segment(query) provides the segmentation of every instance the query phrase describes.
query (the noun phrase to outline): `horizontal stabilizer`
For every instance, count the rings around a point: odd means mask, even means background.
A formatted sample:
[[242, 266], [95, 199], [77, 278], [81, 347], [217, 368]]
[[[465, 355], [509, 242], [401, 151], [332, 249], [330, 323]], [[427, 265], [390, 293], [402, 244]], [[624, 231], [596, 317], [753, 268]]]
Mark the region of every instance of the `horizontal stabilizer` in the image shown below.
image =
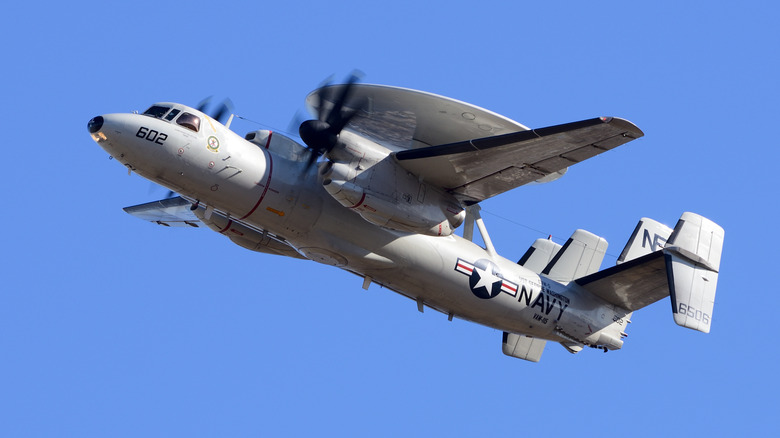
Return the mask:
[[716, 289], [724, 236], [724, 229], [708, 219], [693, 213], [686, 212], [681, 217], [664, 249], [674, 320], [679, 325], [706, 333], [710, 331]]
[[541, 274], [560, 283], [567, 283], [573, 280], [598, 271], [608, 247], [606, 240], [587, 231], [579, 229], [575, 231], [546, 267], [542, 270]]
[[666, 268], [662, 251], [658, 251], [646, 255], [598, 272], [576, 280], [576, 283], [589, 292], [603, 299], [609, 303], [630, 311], [641, 309], [669, 295], [669, 289], [666, 274]]
[[538, 274], [542, 272], [561, 248], [562, 246], [548, 239], [537, 239], [521, 258], [518, 262], [518, 264]]
[[506, 355], [534, 362], [539, 362], [545, 346], [546, 341], [542, 339], [511, 333], [503, 332], [502, 351]]

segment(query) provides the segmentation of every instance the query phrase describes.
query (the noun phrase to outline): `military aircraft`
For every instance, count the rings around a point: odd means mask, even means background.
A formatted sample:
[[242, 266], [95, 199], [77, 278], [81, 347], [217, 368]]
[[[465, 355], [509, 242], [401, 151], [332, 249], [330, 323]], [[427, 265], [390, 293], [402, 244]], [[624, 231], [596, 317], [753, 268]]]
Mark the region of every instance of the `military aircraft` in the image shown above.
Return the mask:
[[[233, 116], [224, 124], [200, 109], [176, 103], [156, 103], [143, 113], [119, 113], [93, 117], [87, 127], [94, 141], [129, 170], [180, 194], [175, 197], [124, 209], [132, 215], [165, 226], [208, 227], [248, 250], [308, 260], [341, 268], [362, 277], [364, 290], [374, 283], [414, 300], [420, 312], [427, 308], [503, 331], [503, 354], [538, 363], [547, 341], [557, 342], [575, 354], [587, 346], [607, 351], [621, 349], [632, 313], [669, 295], [676, 324], [707, 333], [710, 329], [724, 233], [720, 225], [694, 213], [683, 213], [674, 229], [642, 217], [614, 267], [599, 270], [607, 248], [606, 240], [584, 230], [576, 230], [562, 246], [548, 239], [537, 239], [517, 263], [499, 256], [479, 214], [479, 202], [525, 184], [559, 179], [570, 166], [643, 136], [643, 132], [629, 121], [614, 117], [601, 117], [534, 130], [483, 108], [434, 94], [390, 86], [359, 84], [354, 76], [342, 84], [324, 84], [306, 97], [307, 107], [317, 118], [300, 123], [299, 132], [303, 145], [282, 133], [259, 129], [242, 137], [229, 129]], [[472, 242], [475, 224], [483, 244]], [[463, 224], [462, 237], [454, 233]]]

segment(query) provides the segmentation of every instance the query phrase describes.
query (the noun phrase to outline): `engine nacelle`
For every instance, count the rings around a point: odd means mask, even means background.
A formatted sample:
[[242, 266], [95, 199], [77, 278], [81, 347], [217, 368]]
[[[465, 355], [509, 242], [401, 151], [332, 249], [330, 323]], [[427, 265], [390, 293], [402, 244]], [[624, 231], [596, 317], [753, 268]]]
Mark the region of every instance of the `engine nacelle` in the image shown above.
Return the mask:
[[447, 236], [452, 234], [456, 228], [462, 224], [465, 218], [465, 211], [454, 206], [442, 208], [437, 203], [413, 205], [409, 202], [400, 202], [347, 181], [328, 179], [323, 180], [323, 185], [327, 192], [342, 205], [358, 213], [366, 220], [377, 225], [398, 230], [407, 231], [436, 236]]
[[204, 207], [200, 206], [194, 212], [201, 222], [214, 231], [224, 235], [238, 245], [253, 251], [284, 256], [302, 258], [294, 249], [288, 245], [279, 241], [277, 237], [269, 233], [255, 230], [215, 212], [209, 216]]

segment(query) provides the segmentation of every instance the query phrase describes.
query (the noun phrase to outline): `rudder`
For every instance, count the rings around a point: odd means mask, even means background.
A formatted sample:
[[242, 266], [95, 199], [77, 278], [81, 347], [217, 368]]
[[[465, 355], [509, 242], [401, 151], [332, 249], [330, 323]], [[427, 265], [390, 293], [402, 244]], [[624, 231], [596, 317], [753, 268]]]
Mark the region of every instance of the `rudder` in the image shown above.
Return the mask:
[[710, 329], [724, 236], [724, 229], [708, 219], [694, 213], [686, 212], [681, 217], [664, 247], [664, 254], [674, 321], [681, 326], [708, 333]]

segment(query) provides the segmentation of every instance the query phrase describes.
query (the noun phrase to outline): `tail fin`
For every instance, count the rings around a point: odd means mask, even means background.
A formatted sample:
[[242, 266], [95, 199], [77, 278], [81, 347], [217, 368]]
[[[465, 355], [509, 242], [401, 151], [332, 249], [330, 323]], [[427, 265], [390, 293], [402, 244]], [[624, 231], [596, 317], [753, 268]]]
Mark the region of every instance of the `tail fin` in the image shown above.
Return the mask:
[[603, 260], [608, 245], [606, 240], [587, 231], [577, 229], [544, 269], [541, 273], [551, 279], [561, 283], [566, 283], [578, 278], [597, 272]]
[[630, 238], [617, 261], [617, 264], [621, 264], [653, 252], [663, 248], [672, 233], [672, 229], [652, 219], [646, 218], [641, 218]]
[[539, 362], [546, 343], [545, 339], [536, 338], [528, 336], [504, 332], [502, 340], [502, 352], [506, 355], [534, 362]]
[[693, 213], [686, 212], [682, 215], [664, 248], [665, 257], [670, 295], [675, 322], [682, 326], [709, 334], [724, 236], [724, 229], [708, 219]]
[[537, 239], [518, 262], [518, 264], [538, 274], [542, 272], [544, 268], [548, 265], [555, 255], [561, 248], [562, 246], [548, 239]]

